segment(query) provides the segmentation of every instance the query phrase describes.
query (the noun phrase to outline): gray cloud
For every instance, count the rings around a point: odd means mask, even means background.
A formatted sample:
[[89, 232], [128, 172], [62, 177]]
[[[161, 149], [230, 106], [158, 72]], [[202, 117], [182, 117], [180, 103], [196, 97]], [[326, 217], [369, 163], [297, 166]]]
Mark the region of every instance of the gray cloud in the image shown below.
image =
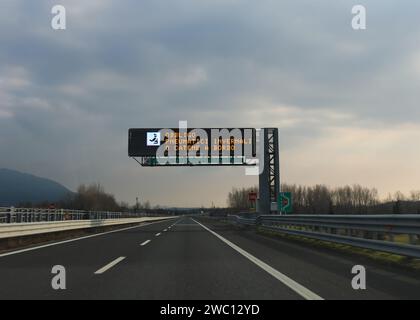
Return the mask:
[[[126, 155], [127, 131], [128, 127], [173, 127], [181, 120], [189, 120], [190, 126], [275, 126], [281, 128], [285, 176], [289, 182], [312, 183], [316, 181], [334, 184], [362, 182], [375, 185], [385, 194], [393, 186], [406, 191], [414, 187], [419, 174], [383, 177], [381, 169], [376, 176], [366, 173], [374, 168], [402, 168], [408, 172], [417, 169], [405, 162], [405, 155], [411, 155], [419, 127], [420, 46], [416, 40], [420, 34], [418, 15], [420, 4], [412, 1], [364, 1], [368, 11], [368, 31], [355, 33], [350, 27], [352, 1], [236, 1], [232, 0], [124, 1], [61, 1], [67, 8], [68, 30], [61, 32], [50, 29], [52, 1], [35, 1], [3, 0], [0, 16], [0, 142], [0, 167], [10, 167], [54, 178], [74, 189], [80, 183], [101, 182], [120, 199], [132, 202], [138, 193], [156, 203], [186, 205], [223, 204], [233, 181], [238, 185], [256, 183], [256, 178], [245, 177], [242, 169], [176, 169], [150, 170], [138, 168]], [[343, 151], [333, 136], [339, 137], [350, 152], [366, 155], [350, 175], [342, 174], [350, 154]], [[357, 137], [361, 143], [370, 136], [381, 147], [376, 153], [358, 148], [358, 144], [346, 139], [344, 133]], [[324, 167], [320, 158], [311, 156], [307, 151], [316, 152], [312, 146], [319, 146], [335, 160]], [[388, 141], [394, 132], [400, 138], [399, 153], [393, 155], [394, 142], [382, 142], [380, 132], [387, 132]], [[392, 157], [394, 167], [380, 157]], [[184, 190], [178, 185], [180, 175], [185, 183]]]

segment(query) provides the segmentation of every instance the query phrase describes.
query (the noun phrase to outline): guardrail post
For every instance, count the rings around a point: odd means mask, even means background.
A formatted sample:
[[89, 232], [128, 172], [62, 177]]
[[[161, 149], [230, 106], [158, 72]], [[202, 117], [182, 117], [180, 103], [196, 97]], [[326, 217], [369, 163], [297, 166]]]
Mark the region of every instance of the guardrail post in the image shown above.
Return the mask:
[[368, 239], [373, 239], [374, 237], [373, 233], [368, 231], [363, 231], [363, 238]]
[[7, 216], [7, 223], [12, 223], [13, 216], [14, 212], [14, 207], [10, 207], [10, 211], [8, 212], [6, 216]]

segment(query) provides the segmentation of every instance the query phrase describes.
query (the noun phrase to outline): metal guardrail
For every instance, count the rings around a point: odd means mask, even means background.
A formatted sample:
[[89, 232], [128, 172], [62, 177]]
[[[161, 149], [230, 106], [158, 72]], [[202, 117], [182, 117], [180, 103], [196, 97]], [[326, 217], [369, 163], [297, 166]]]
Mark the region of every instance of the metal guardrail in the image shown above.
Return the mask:
[[58, 209], [27, 208], [26, 208], [0, 207], [0, 223], [21, 223], [44, 222], [60, 221], [79, 220], [95, 220], [118, 219], [129, 218], [150, 217], [159, 216], [154, 214], [138, 213], [112, 212], [102, 211], [84, 211], [80, 210]]
[[[264, 230], [331, 242], [380, 251], [416, 258], [420, 258], [420, 215], [283, 215], [279, 216], [275, 215], [264, 215], [253, 218], [245, 218], [238, 215], [232, 215], [227, 217], [231, 222], [242, 225], [251, 226]], [[405, 244], [396, 238], [405, 238]]]
[[237, 215], [229, 215], [228, 218], [230, 221], [238, 223], [243, 225], [254, 226], [255, 226], [257, 222], [256, 219], [249, 218], [245, 218]]

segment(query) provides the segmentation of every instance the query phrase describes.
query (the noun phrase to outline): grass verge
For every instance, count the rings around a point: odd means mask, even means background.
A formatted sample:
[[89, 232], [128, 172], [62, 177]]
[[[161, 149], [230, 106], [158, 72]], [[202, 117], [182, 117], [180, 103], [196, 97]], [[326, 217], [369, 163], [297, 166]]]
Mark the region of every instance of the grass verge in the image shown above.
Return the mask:
[[328, 249], [343, 253], [361, 256], [372, 260], [379, 263], [397, 267], [401, 267], [408, 270], [420, 272], [420, 259], [416, 259], [404, 256], [378, 251], [356, 247], [348, 245], [335, 243], [326, 241], [309, 238], [301, 236], [285, 234], [280, 232], [270, 231], [259, 228], [255, 231], [259, 234], [276, 238], [285, 239], [301, 243], [314, 247]]

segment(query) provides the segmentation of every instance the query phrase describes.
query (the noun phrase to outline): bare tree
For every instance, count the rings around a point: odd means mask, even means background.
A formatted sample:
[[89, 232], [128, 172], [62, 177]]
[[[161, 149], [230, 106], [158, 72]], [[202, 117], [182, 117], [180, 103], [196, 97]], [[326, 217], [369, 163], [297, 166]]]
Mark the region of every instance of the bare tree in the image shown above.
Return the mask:
[[233, 209], [244, 210], [249, 209], [252, 207], [252, 203], [249, 199], [249, 193], [254, 192], [258, 192], [258, 188], [256, 187], [252, 187], [248, 188], [240, 188], [242, 189], [233, 188], [231, 192], [228, 195], [228, 206]]
[[420, 201], [420, 190], [414, 190], [410, 192], [410, 200], [413, 201]]
[[80, 210], [93, 211], [118, 211], [122, 209], [117, 203], [114, 196], [105, 192], [104, 188], [99, 184], [92, 184], [87, 186], [83, 185], [79, 186], [77, 193], [70, 199], [64, 205], [69, 208], [72, 208]]
[[[330, 188], [324, 185], [306, 186], [291, 184], [282, 184], [281, 191], [291, 192], [292, 194], [294, 212], [304, 214], [365, 214], [369, 213], [371, 209], [379, 204], [378, 193], [377, 189], [373, 188], [367, 188], [360, 185], [347, 186], [334, 188]], [[250, 204], [248, 200], [248, 193], [258, 188], [245, 188], [239, 189], [235, 188], [228, 194], [228, 203], [231, 208], [242, 209], [250, 208]], [[402, 198], [401, 194], [397, 197]]]
[[396, 191], [398, 192], [395, 192], [394, 196], [394, 200], [397, 201], [405, 201], [406, 199], [405, 195], [400, 191]]

